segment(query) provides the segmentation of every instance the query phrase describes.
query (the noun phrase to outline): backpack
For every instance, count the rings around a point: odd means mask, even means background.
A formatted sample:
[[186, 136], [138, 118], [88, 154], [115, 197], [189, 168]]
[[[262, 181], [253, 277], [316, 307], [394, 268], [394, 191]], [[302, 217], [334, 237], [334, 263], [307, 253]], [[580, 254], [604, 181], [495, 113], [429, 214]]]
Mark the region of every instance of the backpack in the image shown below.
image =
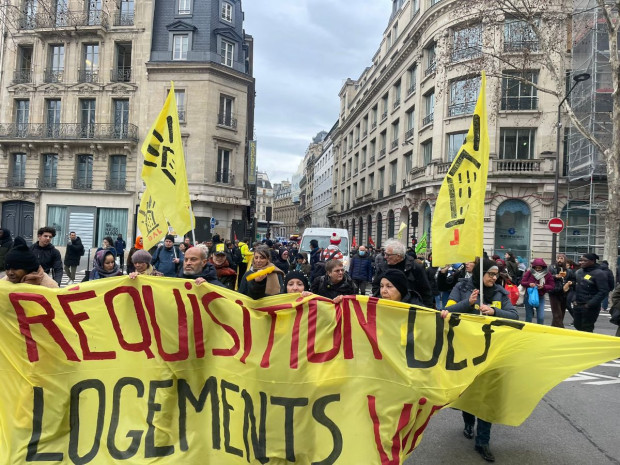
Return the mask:
[[326, 273], [325, 269], [325, 265], [327, 261], [332, 259], [340, 252], [339, 250], [335, 250], [330, 256], [328, 260], [324, 260], [322, 254], [322, 250], [321, 253], [321, 257], [319, 261], [314, 264], [313, 275], [313, 279], [316, 279], [316, 277], [324, 276]]

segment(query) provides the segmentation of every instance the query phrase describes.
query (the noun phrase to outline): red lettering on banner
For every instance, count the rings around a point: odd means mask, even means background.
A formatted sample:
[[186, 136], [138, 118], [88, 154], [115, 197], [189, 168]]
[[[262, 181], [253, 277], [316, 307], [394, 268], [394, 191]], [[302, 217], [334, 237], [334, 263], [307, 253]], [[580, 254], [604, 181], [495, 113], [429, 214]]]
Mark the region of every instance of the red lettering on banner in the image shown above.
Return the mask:
[[[104, 296], [104, 301], [112, 322], [113, 327], [116, 333], [119, 343], [124, 350], [135, 352], [145, 352], [147, 358], [154, 358], [154, 355], [150, 348], [151, 342], [151, 337], [144, 308], [141, 300], [139, 291], [133, 287], [125, 286], [121, 286], [107, 292]], [[134, 343], [126, 341], [121, 328], [120, 322], [117, 316], [113, 302], [114, 298], [123, 294], [128, 294], [133, 301], [136, 317], [141, 330], [142, 337], [142, 341]], [[130, 308], [125, 308], [126, 311], [130, 311]]]
[[202, 358], [205, 356], [204, 339], [204, 334], [203, 330], [201, 313], [197, 297], [195, 294], [188, 294], [189, 299], [192, 307], [193, 322], [194, 338], [195, 352], [197, 358]]
[[[36, 342], [32, 337], [30, 326], [34, 324], [40, 324], [44, 326], [57, 344], [60, 346], [68, 360], [73, 361], [81, 361], [62, 333], [58, 326], [54, 323], [55, 313], [51, 305], [43, 295], [23, 293], [10, 293], [9, 298], [15, 310], [19, 324], [21, 333], [25, 338], [28, 357], [30, 362], [34, 362], [39, 360], [38, 348]], [[37, 303], [45, 310], [45, 314], [33, 316], [26, 316], [25, 310], [20, 303], [20, 301], [28, 301]]]
[[[430, 420], [433, 415], [439, 410], [443, 408], [443, 406], [432, 405], [430, 412], [422, 425], [415, 431], [412, 442], [410, 448], [407, 452], [407, 454], [411, 453], [415, 448], [419, 438], [427, 427]], [[416, 423], [423, 409], [418, 409], [416, 416]], [[427, 399], [423, 398], [419, 400], [421, 405], [425, 404], [422, 401]], [[409, 433], [408, 433], [403, 444], [406, 443]]]
[[360, 301], [347, 298], [343, 300], [344, 314], [344, 332], [343, 336], [344, 354], [345, 359], [354, 359], [352, 339], [351, 309], [349, 303], [353, 305], [360, 326], [366, 335], [372, 348], [375, 359], [382, 360], [382, 355], [379, 349], [377, 339], [376, 310], [378, 298], [369, 298], [366, 308], [366, 318], [364, 316]]
[[459, 229], [454, 229], [454, 240], [450, 241], [450, 245], [454, 246], [459, 245], [460, 241], [460, 236]]
[[76, 332], [78, 336], [83, 355], [83, 360], [99, 360], [116, 359], [116, 351], [100, 351], [92, 352], [88, 344], [88, 338], [81, 325], [81, 321], [89, 320], [90, 316], [85, 312], [74, 313], [70, 305], [73, 302], [79, 302], [95, 298], [97, 297], [95, 291], [91, 291], [69, 294], [58, 295], [58, 299], [66, 315]]
[[234, 356], [240, 351], [240, 339], [236, 331], [230, 326], [219, 321], [211, 311], [209, 307], [210, 303], [219, 298], [224, 298], [223, 296], [218, 294], [215, 292], [210, 292], [202, 297], [202, 301], [203, 307], [214, 323], [221, 327], [230, 335], [233, 340], [233, 346], [229, 349], [212, 349], [212, 354], [216, 356]]
[[270, 357], [273, 347], [275, 335], [275, 328], [277, 320], [277, 314], [275, 310], [266, 310], [266, 313], [270, 314], [271, 320], [270, 328], [267, 345], [260, 364], [261, 368], [268, 368], [270, 365]]
[[375, 396], [367, 395], [368, 403], [369, 413], [373, 423], [375, 441], [378, 453], [379, 453], [382, 465], [400, 465], [400, 451], [404, 446], [405, 441], [404, 439], [401, 445], [400, 436], [401, 432], [409, 422], [411, 417], [411, 413], [413, 405], [408, 403], [403, 406], [396, 431], [392, 439], [391, 458], [389, 458], [383, 447], [380, 432], [380, 422], [376, 410], [376, 400]]
[[294, 369], [298, 369], [299, 346], [300, 330], [301, 321], [304, 313], [303, 304], [301, 304], [296, 307], [296, 314], [293, 329], [291, 345], [290, 362], [290, 368]]
[[249, 310], [244, 306], [242, 301], [238, 300], [237, 299], [236, 303], [241, 306], [243, 313], [243, 324], [244, 346], [244, 351], [240, 359], [241, 363], [245, 363], [247, 358], [251, 352], [252, 344], [251, 316]]
[[334, 308], [336, 315], [335, 327], [333, 329], [333, 343], [332, 348], [327, 351], [321, 353], [315, 351], [315, 347], [317, 330], [317, 301], [312, 300], [308, 302], [308, 328], [307, 357], [309, 362], [316, 363], [323, 363], [332, 359], [337, 355], [340, 349], [342, 338], [342, 308], [340, 304], [335, 304]]
[[177, 306], [177, 313], [179, 349], [176, 353], [167, 353], [163, 346], [160, 328], [157, 319], [154, 302], [153, 294], [151, 286], [143, 286], [142, 289], [143, 296], [149, 315], [159, 353], [163, 360], [168, 361], [178, 361], [185, 360], [189, 357], [188, 338], [188, 328], [187, 315], [181, 295], [178, 289], [173, 289], [173, 292]]

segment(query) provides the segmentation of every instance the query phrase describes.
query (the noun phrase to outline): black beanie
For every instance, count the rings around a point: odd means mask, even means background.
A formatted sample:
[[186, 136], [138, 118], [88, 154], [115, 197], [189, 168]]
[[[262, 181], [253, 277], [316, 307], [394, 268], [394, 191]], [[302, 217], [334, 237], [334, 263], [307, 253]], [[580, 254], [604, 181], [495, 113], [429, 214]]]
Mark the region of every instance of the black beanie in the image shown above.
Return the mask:
[[166, 235], [165, 238], [165, 240], [169, 240], [173, 242], [175, 241], [175, 237], [172, 235]]
[[290, 271], [285, 277], [284, 283], [284, 287], [286, 288], [288, 283], [291, 279], [297, 279], [301, 280], [304, 286], [304, 290], [309, 291], [309, 287], [308, 282], [306, 277], [302, 272], [298, 271]]
[[404, 298], [408, 293], [408, 282], [407, 277], [403, 271], [396, 269], [389, 269], [383, 274], [382, 278], [384, 278], [391, 282], [401, 295], [401, 298]]
[[40, 265], [36, 256], [29, 249], [25, 240], [21, 237], [16, 237], [14, 241], [14, 245], [5, 256], [5, 268], [7, 269], [23, 270], [29, 273], [37, 271]]
[[586, 253], [582, 255], [585, 258], [591, 261], [596, 261], [600, 258], [599, 257], [597, 254], [593, 253]]

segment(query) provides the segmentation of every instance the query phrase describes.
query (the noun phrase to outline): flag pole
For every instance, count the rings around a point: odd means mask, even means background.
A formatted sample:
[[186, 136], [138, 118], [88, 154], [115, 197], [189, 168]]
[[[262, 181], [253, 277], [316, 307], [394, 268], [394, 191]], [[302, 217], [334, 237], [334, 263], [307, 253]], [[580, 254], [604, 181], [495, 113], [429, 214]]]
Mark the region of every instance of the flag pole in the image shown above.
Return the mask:
[[[480, 301], [479, 310], [480, 314], [482, 314], [482, 308], [481, 308], [484, 302], [483, 300], [484, 290], [484, 283], [483, 281], [484, 277], [483, 264], [484, 256], [484, 252], [481, 257], [479, 258], [480, 276], [480, 282], [479, 297]], [[484, 236], [482, 237], [483, 243], [483, 248], [482, 250], [484, 251]]]

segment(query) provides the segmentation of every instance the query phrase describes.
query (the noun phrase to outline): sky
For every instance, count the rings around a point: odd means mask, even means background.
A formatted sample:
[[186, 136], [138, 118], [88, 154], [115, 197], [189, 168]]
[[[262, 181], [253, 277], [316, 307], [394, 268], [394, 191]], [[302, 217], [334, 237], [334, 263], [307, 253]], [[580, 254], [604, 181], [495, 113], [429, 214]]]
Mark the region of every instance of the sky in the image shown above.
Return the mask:
[[258, 169], [267, 172], [272, 183], [291, 179], [314, 136], [321, 131], [329, 131], [338, 119], [340, 102], [338, 94], [347, 78], [357, 79], [370, 64], [379, 46], [391, 12], [392, 1], [385, 0], [243, 0], [242, 7], [245, 14], [244, 28], [246, 33], [254, 37], [254, 75], [256, 82], [255, 134], [257, 142]]

